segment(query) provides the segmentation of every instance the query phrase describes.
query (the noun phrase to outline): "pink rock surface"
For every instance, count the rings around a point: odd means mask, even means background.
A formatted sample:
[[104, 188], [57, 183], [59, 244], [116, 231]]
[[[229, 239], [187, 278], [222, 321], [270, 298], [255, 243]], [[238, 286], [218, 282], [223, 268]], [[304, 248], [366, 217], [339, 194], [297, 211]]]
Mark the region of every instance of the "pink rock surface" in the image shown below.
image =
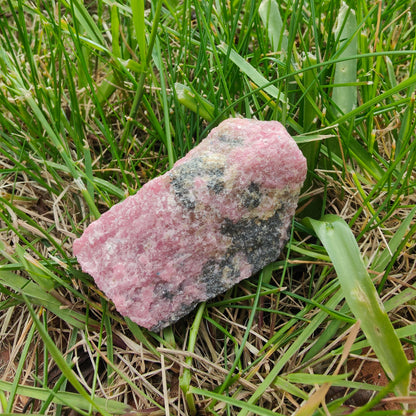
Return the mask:
[[133, 196], [114, 206], [99, 219], [90, 224], [81, 237], [74, 242], [73, 250], [84, 272], [93, 276], [97, 285], [114, 303], [118, 311], [140, 325], [154, 331], [164, 328], [187, 314], [200, 302], [213, 297], [252, 275], [277, 258], [288, 237], [288, 230], [297, 205], [300, 190], [306, 176], [306, 161], [295, 142], [279, 122], [242, 119], [228, 119], [212, 130], [208, 137], [175, 164], [171, 170], [147, 183]]

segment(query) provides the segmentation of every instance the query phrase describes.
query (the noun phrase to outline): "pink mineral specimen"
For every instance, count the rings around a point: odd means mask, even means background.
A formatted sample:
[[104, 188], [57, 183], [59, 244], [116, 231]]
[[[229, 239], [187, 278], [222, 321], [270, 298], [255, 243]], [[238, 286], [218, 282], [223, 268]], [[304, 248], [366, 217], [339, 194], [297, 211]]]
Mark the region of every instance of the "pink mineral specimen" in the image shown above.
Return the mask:
[[306, 161], [293, 139], [279, 122], [242, 119], [228, 119], [212, 130], [208, 137], [175, 164], [171, 170], [147, 183], [133, 196], [114, 206], [99, 219], [89, 225], [82, 236], [74, 242], [73, 250], [83, 270], [93, 276], [98, 286], [114, 303], [118, 311], [143, 327], [156, 331], [173, 323], [188, 313], [200, 302], [213, 297], [252, 275], [277, 258], [288, 237], [288, 231], [296, 208], [300, 190], [306, 175]]

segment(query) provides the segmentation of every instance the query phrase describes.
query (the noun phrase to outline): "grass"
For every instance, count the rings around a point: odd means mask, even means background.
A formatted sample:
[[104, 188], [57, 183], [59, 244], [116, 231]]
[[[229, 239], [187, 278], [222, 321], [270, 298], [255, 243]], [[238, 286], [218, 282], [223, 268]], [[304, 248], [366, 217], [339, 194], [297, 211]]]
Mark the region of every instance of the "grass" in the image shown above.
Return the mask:
[[[40, 1], [0, 0], [0, 408], [3, 414], [41, 414], [232, 415], [406, 414], [415, 404], [410, 378], [416, 342], [415, 306], [416, 173], [415, 169], [416, 3], [409, 1], [308, 2], [299, 0], [199, 1], [192, 0], [87, 2], [76, 0]], [[93, 219], [171, 167], [223, 119], [238, 116], [283, 122], [308, 159], [308, 174], [285, 253], [262, 272], [197, 309], [194, 313], [157, 335], [120, 316], [87, 274], [81, 272], [72, 254], [72, 242]]]

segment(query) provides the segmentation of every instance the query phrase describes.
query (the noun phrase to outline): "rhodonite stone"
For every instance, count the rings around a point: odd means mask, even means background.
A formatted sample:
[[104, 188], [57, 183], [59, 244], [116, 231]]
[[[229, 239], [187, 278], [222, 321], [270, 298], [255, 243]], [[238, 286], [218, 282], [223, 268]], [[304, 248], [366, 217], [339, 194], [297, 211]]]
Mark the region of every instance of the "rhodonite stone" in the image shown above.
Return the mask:
[[196, 305], [225, 291], [240, 281], [249, 277], [277, 258], [288, 237], [288, 232], [297, 204], [300, 190], [306, 175], [306, 161], [295, 142], [280, 123], [273, 121], [260, 121], [244, 119], [228, 119], [212, 130], [208, 137], [175, 164], [171, 170], [147, 183], [133, 196], [114, 206], [99, 219], [90, 224], [81, 237], [74, 242], [73, 250], [83, 270], [93, 276], [97, 285], [114, 303], [118, 311], [143, 327], [156, 331], [173, 323], [191, 311]]

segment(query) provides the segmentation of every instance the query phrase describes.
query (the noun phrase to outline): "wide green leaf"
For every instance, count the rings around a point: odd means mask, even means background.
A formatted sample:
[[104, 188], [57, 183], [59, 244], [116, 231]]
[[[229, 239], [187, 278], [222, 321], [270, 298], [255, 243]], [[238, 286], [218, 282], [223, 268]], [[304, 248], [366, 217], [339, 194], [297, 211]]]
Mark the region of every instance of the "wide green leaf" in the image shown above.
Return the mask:
[[[63, 405], [68, 404], [83, 410], [90, 410], [91, 403], [82, 396], [76, 393], [66, 392], [56, 392], [53, 397], [52, 402]], [[114, 400], [110, 400], [102, 398], [95, 398], [94, 400], [96, 404], [110, 414], [123, 414], [128, 412], [134, 410], [131, 406]], [[51, 390], [45, 388], [29, 386], [18, 384], [16, 390], [16, 394], [27, 397], [39, 400], [47, 400], [51, 394]], [[0, 389], [6, 392], [11, 392], [14, 384], [0, 379]]]
[[399, 380], [396, 386], [397, 393], [404, 396], [408, 395], [410, 384], [410, 367], [401, 344], [390, 321], [366, 268], [360, 253], [357, 243], [351, 230], [343, 219], [334, 215], [326, 215], [320, 221], [309, 218], [308, 220], [313, 229], [325, 247], [334, 265], [345, 298], [354, 316], [360, 321], [361, 327], [371, 346], [375, 352], [388, 377], [392, 380], [402, 376], [404, 368], [408, 368], [409, 372], [406, 377]]

